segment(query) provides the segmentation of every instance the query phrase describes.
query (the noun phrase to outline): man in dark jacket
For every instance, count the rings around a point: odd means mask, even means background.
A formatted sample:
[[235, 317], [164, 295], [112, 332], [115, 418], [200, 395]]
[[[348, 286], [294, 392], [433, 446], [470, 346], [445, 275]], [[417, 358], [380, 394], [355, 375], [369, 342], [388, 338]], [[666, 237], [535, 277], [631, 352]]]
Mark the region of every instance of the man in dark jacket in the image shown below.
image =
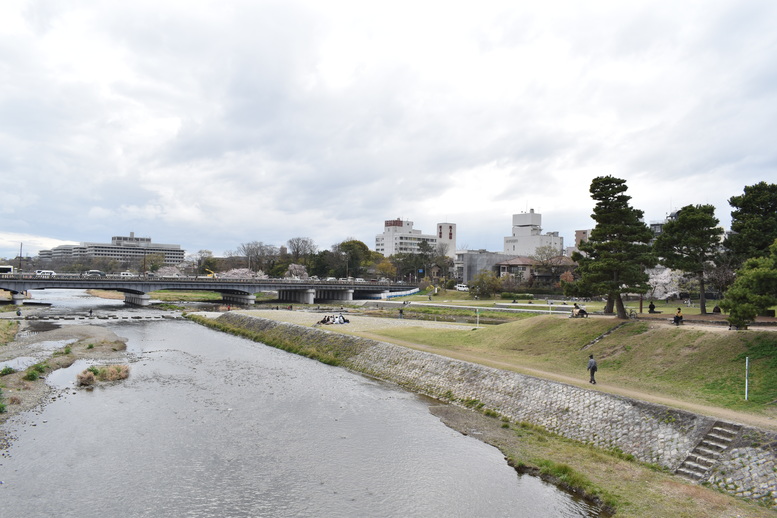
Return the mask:
[[589, 359], [587, 369], [590, 373], [590, 379], [589, 383], [596, 384], [595, 375], [596, 371], [598, 370], [597, 363], [594, 358], [593, 355], [589, 355]]

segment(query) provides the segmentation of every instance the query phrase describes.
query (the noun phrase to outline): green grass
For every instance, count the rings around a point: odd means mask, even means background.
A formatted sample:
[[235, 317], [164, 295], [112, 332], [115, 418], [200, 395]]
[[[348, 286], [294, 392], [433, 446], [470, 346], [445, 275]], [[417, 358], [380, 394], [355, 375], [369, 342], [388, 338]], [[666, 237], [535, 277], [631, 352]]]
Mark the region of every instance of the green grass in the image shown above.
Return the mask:
[[[168, 290], [151, 291], [152, 298], [166, 302], [176, 302], [180, 301], [193, 302], [222, 302], [222, 297], [221, 293], [209, 291], [190, 291]], [[257, 301], [271, 300], [273, 295], [261, 292], [254, 294]], [[168, 309], [182, 310], [184, 308], [173, 306]], [[159, 306], [164, 308], [164, 305]], [[224, 304], [228, 304], [226, 301]]]
[[18, 321], [8, 321], [5, 323], [0, 325], [0, 345], [5, 345], [13, 340], [18, 330], [19, 325]]
[[337, 335], [319, 335], [315, 337], [305, 336], [294, 336], [283, 327], [259, 331], [247, 329], [224, 322], [193, 315], [186, 315], [189, 319], [208, 327], [265, 344], [270, 346], [313, 359], [329, 365], [338, 366], [347, 358], [360, 352], [360, 347], [352, 347], [348, 353], [342, 352]]
[[[594, 354], [599, 364], [598, 380], [632, 389], [679, 398], [687, 401], [744, 411], [759, 412], [769, 409], [769, 404], [777, 401], [777, 333], [768, 331], [724, 332], [681, 327], [654, 325], [641, 321], [623, 321], [606, 318], [572, 319], [542, 315], [521, 320], [474, 330], [469, 329], [445, 331], [437, 329], [399, 328], [379, 330], [372, 333], [391, 339], [425, 345], [444, 351], [475, 355], [487, 361], [543, 370], [561, 375], [584, 378], [588, 354]], [[745, 355], [750, 357], [750, 374], [749, 401], [744, 400]]]
[[151, 292], [152, 298], [160, 300], [164, 302], [175, 301], [220, 301], [222, 297], [220, 293], [209, 291], [188, 291], [166, 290], [157, 291]]

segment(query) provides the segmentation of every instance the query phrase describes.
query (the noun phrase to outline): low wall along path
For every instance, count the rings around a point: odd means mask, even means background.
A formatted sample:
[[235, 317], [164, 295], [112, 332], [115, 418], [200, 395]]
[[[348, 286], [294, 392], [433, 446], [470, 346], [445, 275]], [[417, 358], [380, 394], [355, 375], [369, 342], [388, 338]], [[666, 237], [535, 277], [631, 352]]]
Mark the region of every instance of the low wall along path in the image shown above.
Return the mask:
[[324, 345], [341, 359], [341, 365], [355, 371], [396, 383], [407, 389], [433, 397], [454, 402], [474, 402], [511, 420], [539, 425], [554, 433], [605, 449], [617, 449], [642, 461], [663, 466], [689, 478], [707, 483], [733, 495], [760, 501], [769, 506], [777, 506], [777, 434], [766, 430], [720, 422], [713, 418], [622, 397], [440, 356], [395, 345], [303, 326], [226, 312], [217, 321], [261, 334], [282, 335], [295, 344]]

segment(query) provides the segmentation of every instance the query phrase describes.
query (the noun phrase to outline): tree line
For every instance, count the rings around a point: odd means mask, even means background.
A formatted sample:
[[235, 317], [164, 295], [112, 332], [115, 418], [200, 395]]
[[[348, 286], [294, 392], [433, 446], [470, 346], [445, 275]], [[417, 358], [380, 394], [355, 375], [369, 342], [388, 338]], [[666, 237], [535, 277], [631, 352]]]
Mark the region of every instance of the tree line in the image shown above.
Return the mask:
[[729, 322], [743, 328], [759, 314], [777, 303], [777, 185], [764, 182], [745, 187], [743, 195], [733, 196], [728, 200], [732, 210], [731, 232], [724, 236], [712, 205], [688, 205], [678, 210], [675, 216], [664, 224], [657, 237], [643, 221], [643, 212], [631, 206], [625, 181], [611, 176], [593, 178], [590, 188], [591, 197], [595, 202], [592, 217], [596, 223], [589, 240], [582, 243], [572, 257], [577, 264], [572, 280], [562, 282], [565, 294], [572, 296], [606, 296], [605, 312], [616, 313], [619, 318], [627, 318], [623, 294], [646, 294], [650, 288], [647, 270], [659, 264], [680, 271], [698, 282], [701, 314], [706, 314], [706, 287], [712, 281], [725, 295], [719, 306], [729, 313]]
[[404, 253], [386, 257], [377, 252], [371, 251], [367, 245], [360, 240], [349, 238], [321, 251], [312, 239], [307, 237], [295, 237], [287, 241], [285, 246], [277, 246], [257, 241], [240, 244], [234, 251], [227, 252], [223, 258], [215, 257], [210, 250], [201, 250], [190, 259], [199, 275], [206, 275], [210, 272], [221, 272], [237, 269], [245, 269], [252, 273], [276, 278], [285, 277], [351, 278], [362, 277], [386, 278], [393, 281], [400, 280], [415, 282], [422, 278], [427, 278], [433, 274], [437, 278], [450, 278], [453, 267], [453, 260], [447, 256], [447, 245], [432, 246], [425, 242], [420, 243], [418, 254]]

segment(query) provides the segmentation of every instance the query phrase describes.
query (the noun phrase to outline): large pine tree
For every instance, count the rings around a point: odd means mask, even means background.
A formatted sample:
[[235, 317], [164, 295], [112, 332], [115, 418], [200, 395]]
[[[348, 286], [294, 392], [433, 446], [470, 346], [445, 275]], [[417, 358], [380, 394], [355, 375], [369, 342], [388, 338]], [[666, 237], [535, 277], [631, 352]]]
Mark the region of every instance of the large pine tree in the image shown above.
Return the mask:
[[715, 257], [720, 245], [720, 239], [723, 229], [718, 226], [719, 221], [714, 215], [715, 207], [711, 205], [689, 205], [679, 210], [676, 219], [665, 224], [661, 233], [657, 238], [654, 244], [654, 251], [659, 257], [661, 263], [669, 268], [683, 271], [695, 276], [699, 283], [700, 291], [700, 306], [702, 314], [706, 314], [705, 271]]
[[733, 209], [731, 213], [732, 218], [731, 227], [732, 232], [727, 238], [724, 244], [728, 249], [732, 251], [740, 264], [749, 258], [765, 257], [769, 255], [769, 248], [777, 237], [777, 184], [769, 184], [763, 181], [754, 185], [744, 187], [744, 194], [730, 198], [729, 203]]
[[590, 189], [591, 196], [596, 202], [592, 217], [596, 223], [589, 240], [578, 245], [580, 252], [573, 253], [573, 259], [578, 262], [579, 282], [593, 293], [604, 294], [608, 297], [605, 312], [610, 313], [615, 309], [619, 318], [628, 318], [622, 298], [622, 293], [645, 293], [649, 289], [648, 276], [644, 269], [655, 266], [656, 260], [649, 243], [654, 235], [642, 220], [643, 211], [632, 208], [629, 203], [631, 197], [625, 194], [627, 187], [624, 180], [608, 176], [593, 178]]

